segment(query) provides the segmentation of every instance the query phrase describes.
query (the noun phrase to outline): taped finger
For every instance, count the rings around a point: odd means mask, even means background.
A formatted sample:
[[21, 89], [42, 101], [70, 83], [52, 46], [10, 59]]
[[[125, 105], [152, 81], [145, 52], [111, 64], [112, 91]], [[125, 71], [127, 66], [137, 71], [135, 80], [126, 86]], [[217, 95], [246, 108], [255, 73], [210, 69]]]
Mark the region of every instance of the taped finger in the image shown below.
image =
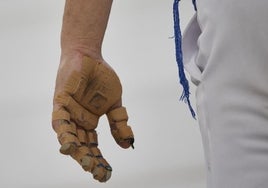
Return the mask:
[[56, 133], [57, 133], [57, 137], [61, 145], [60, 152], [63, 154], [68, 155], [74, 152], [76, 148], [76, 147], [80, 146], [80, 142], [78, 141], [76, 127], [74, 123], [72, 122], [70, 122], [70, 116], [68, 112], [64, 110], [60, 110], [52, 113], [52, 121], [53, 127]]
[[78, 125], [82, 127], [87, 130], [91, 130], [96, 128], [98, 123], [99, 118], [100, 117], [88, 111], [82, 106], [78, 103], [70, 96], [69, 96], [66, 94], [62, 94], [57, 96], [56, 101], [65, 107], [68, 111], [70, 115], [70, 119], [72, 120]]
[[111, 171], [112, 171], [112, 167], [109, 164], [104, 158], [99, 148], [98, 147], [98, 141], [97, 134], [95, 130], [91, 130], [93, 131], [87, 131], [88, 141], [88, 146], [93, 156], [97, 159], [98, 163], [99, 166], [103, 166], [106, 170]]
[[111, 132], [115, 140], [120, 146], [124, 148], [129, 148], [127, 147], [132, 146], [133, 149], [135, 147], [133, 146], [134, 140], [134, 135], [130, 126], [127, 125], [128, 117], [127, 112], [125, 107], [120, 107], [113, 110], [112, 110], [108, 113], [107, 114], [108, 120], [111, 127]]
[[104, 168], [100, 166], [98, 166], [93, 170], [92, 175], [93, 173], [93, 178], [101, 182], [105, 182], [109, 180], [111, 177], [112, 172], [107, 170]]

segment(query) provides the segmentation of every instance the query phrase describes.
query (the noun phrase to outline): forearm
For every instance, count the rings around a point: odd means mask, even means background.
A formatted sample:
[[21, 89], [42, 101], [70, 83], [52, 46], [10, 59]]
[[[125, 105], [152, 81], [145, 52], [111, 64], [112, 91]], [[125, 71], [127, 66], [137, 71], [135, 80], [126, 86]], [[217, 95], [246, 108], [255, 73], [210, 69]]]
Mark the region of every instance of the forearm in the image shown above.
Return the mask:
[[64, 12], [62, 29], [61, 36], [61, 43], [62, 55], [70, 53], [75, 51], [92, 57], [98, 59], [102, 59], [101, 50], [102, 43], [104, 35], [107, 25], [112, 4], [112, 0], [66, 0], [65, 8]]

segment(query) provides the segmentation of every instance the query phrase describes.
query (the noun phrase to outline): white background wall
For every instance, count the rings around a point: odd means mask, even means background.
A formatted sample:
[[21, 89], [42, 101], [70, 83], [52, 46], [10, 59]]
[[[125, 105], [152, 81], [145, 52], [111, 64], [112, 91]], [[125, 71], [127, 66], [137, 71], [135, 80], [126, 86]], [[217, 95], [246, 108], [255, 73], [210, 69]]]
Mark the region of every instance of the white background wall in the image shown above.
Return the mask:
[[[205, 188], [205, 178], [202, 145], [197, 121], [192, 119], [186, 105], [178, 101], [181, 92], [181, 88], [178, 83], [177, 68], [174, 52], [174, 41], [168, 38], [173, 36], [172, 0], [115, 0], [103, 47], [103, 53], [106, 60], [114, 67], [121, 79], [124, 89], [123, 101], [128, 110], [131, 124], [136, 136], [135, 150], [122, 150], [114, 142], [109, 131], [106, 119], [102, 118], [98, 129], [100, 146], [104, 155], [113, 167], [112, 179], [105, 184], [100, 184], [92, 179], [91, 175], [85, 172], [71, 158], [58, 154], [59, 145], [50, 124], [54, 83], [60, 54], [59, 41], [64, 0], [45, 0], [41, 1], [33, 0], [0, 0], [0, 92], [0, 118], [1, 122], [0, 141], [1, 146], [0, 169], [0, 187], [9, 188], [58, 188], [89, 187], [100, 188], [104, 187], [115, 188], [128, 187], [153, 188]], [[183, 29], [193, 13], [190, 0], [181, 2], [181, 16]], [[195, 105], [194, 93], [195, 88], [191, 85], [192, 101]]]

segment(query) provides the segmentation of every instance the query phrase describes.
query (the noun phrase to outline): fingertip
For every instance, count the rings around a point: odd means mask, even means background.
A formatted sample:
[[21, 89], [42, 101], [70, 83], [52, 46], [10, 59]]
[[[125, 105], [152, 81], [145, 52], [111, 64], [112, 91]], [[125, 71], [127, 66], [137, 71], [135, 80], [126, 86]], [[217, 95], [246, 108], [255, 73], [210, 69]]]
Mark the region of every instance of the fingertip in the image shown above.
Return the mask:
[[124, 141], [119, 142], [119, 144], [122, 148], [127, 149], [130, 147], [132, 147], [134, 150], [134, 144], [133, 146], [134, 142], [134, 138], [127, 138], [129, 139], [125, 139]]
[[76, 151], [76, 145], [73, 143], [66, 143], [62, 145], [60, 149], [60, 153], [61, 153], [65, 155], [70, 155]]
[[131, 145], [130, 144], [126, 142], [121, 142], [123, 143], [119, 143], [119, 146], [123, 148], [124, 149], [128, 149]]

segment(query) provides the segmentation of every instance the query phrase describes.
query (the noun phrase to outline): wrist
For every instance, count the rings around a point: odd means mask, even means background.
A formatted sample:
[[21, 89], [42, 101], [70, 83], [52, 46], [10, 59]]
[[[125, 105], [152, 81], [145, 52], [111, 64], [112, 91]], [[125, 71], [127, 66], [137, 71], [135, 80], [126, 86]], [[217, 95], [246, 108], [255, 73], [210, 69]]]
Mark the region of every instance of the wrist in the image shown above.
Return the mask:
[[67, 42], [61, 44], [61, 58], [66, 58], [77, 57], [82, 59], [84, 57], [82, 56], [87, 56], [95, 60], [99, 61], [103, 61], [103, 59], [101, 51], [101, 47], [100, 47], [96, 45], [85, 45], [82, 43], [77, 44], [70, 42], [65, 43]]

